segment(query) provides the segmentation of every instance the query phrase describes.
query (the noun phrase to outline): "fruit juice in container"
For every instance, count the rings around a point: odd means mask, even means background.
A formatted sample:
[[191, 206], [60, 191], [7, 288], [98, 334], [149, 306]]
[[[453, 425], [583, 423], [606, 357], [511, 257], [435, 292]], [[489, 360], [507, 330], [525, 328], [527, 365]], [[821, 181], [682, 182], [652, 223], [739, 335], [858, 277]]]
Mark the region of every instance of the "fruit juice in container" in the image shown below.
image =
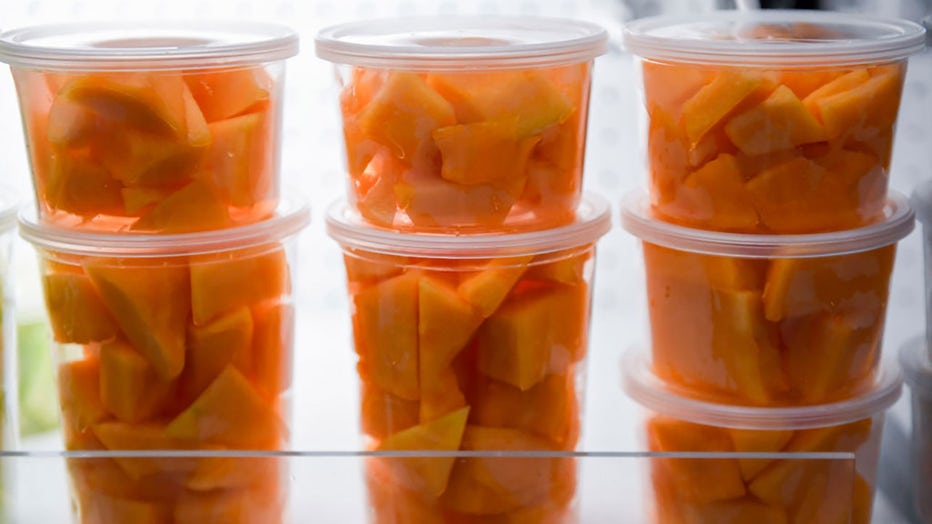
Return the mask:
[[[65, 448], [74, 451], [251, 450], [274, 451], [288, 448], [294, 311], [291, 287], [296, 235], [310, 218], [306, 207], [286, 199], [270, 220], [221, 231], [168, 235], [130, 235], [76, 231], [46, 225], [31, 213], [20, 215], [21, 234], [36, 248], [50, 325]], [[79, 459], [68, 462], [76, 522], [226, 522], [281, 523], [287, 496], [287, 471], [284, 463], [274, 458], [235, 459], [224, 455], [198, 458], [135, 457]]]
[[732, 232], [777, 234], [822, 232], [854, 228], [883, 219], [895, 129], [908, 56], [924, 48], [924, 29], [916, 23], [833, 12], [760, 10], [756, 11], [719, 11], [702, 15], [643, 18], [625, 26], [624, 46], [637, 57], [641, 82], [644, 145], [652, 206], [663, 220], [693, 227]]
[[644, 355], [629, 352], [622, 361], [625, 392], [644, 409], [643, 430], [648, 449], [653, 452], [746, 453], [801, 453], [838, 452], [853, 453], [853, 460], [820, 458], [756, 458], [731, 456], [689, 459], [659, 457], [650, 460], [649, 479], [653, 497], [652, 523], [675, 524], [687, 522], [776, 524], [786, 523], [827, 524], [841, 522], [870, 524], [885, 410], [899, 398], [902, 380], [896, 368], [885, 369], [877, 374], [877, 380], [856, 396], [843, 401], [808, 406], [774, 407], [735, 406], [682, 397], [666, 382], [652, 373]]
[[571, 222], [581, 194], [591, 72], [594, 58], [607, 50], [607, 33], [600, 26], [578, 21], [528, 17], [480, 16], [445, 16], [356, 22], [323, 29], [316, 37], [317, 56], [336, 63], [348, 175], [348, 201], [369, 223], [401, 230], [443, 232], [456, 231], [471, 232], [542, 229]]
[[[347, 276], [360, 390], [360, 424], [367, 450], [447, 452], [460, 451], [572, 451], [578, 443], [596, 242], [610, 227], [609, 207], [603, 199], [591, 195], [584, 197], [574, 222], [541, 232], [462, 235], [412, 234], [371, 227], [352, 207], [340, 202], [331, 207], [327, 220], [328, 233], [342, 245]], [[573, 522], [576, 465], [572, 457], [523, 458], [482, 456], [457, 459], [453, 457], [371, 458], [366, 464], [372, 522], [522, 522]]]
[[41, 26], [13, 30], [0, 34], [0, 61], [10, 64], [19, 99], [40, 220], [75, 230], [172, 234], [225, 228], [260, 221], [273, 215], [279, 199], [279, 157], [285, 59], [297, 53], [298, 36], [286, 27], [254, 23], [120, 23]]
[[832, 233], [785, 235], [726, 233], [689, 228], [659, 220], [645, 192], [635, 192], [623, 202], [622, 227], [642, 240], [651, 339], [650, 352], [653, 372], [676, 387], [681, 395], [725, 403], [765, 406], [819, 404], [851, 397], [872, 384], [879, 364], [890, 277], [893, 267], [896, 242], [913, 230], [913, 213], [903, 195], [892, 192], [884, 208], [884, 220], [860, 228]]
[[910, 463], [914, 469], [912, 487], [914, 491], [915, 510], [923, 523], [932, 519], [932, 360], [929, 356], [927, 347], [919, 337], [908, 342], [900, 351], [899, 362], [902, 367], [905, 381], [911, 392], [912, 422], [912, 459]]

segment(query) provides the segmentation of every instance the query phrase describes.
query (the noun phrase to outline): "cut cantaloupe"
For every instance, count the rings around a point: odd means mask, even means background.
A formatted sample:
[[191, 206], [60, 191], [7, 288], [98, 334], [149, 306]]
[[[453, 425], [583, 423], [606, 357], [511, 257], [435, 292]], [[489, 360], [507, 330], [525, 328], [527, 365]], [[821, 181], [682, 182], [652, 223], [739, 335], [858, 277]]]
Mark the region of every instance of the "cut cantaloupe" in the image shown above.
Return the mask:
[[125, 187], [121, 189], [121, 194], [124, 202], [125, 214], [132, 216], [138, 216], [149, 210], [153, 206], [171, 195], [176, 190], [173, 188], [151, 187]]
[[56, 342], [82, 344], [110, 339], [117, 334], [117, 328], [115, 323], [88, 277], [79, 271], [53, 271], [43, 274], [43, 286], [46, 306], [50, 325]]
[[100, 397], [105, 407], [121, 421], [133, 423], [149, 419], [160, 412], [174, 393], [176, 384], [172, 381], [161, 380], [152, 365], [140, 354], [128, 344], [119, 340], [103, 343], [100, 349]]
[[63, 426], [66, 441], [78, 436], [82, 433], [89, 432], [92, 426], [108, 417], [108, 412], [100, 397], [100, 368], [99, 361], [94, 358], [82, 359], [63, 363], [58, 366], [57, 379]]
[[215, 379], [230, 362], [246, 375], [253, 373], [253, 361], [252, 348], [254, 325], [251, 310], [244, 305], [202, 326], [190, 326], [188, 330], [185, 363], [180, 382], [180, 394], [183, 398], [192, 400], [198, 397]]
[[293, 367], [292, 362], [294, 334], [294, 304], [274, 300], [270, 302], [262, 302], [252, 307], [255, 330], [252, 346], [253, 373], [251, 377], [259, 392], [272, 401], [277, 398], [291, 387]]
[[397, 275], [403, 272], [404, 268], [409, 262], [408, 257], [370, 252], [361, 252], [345, 247], [343, 258], [348, 281], [353, 287], [383, 280]]
[[277, 489], [282, 482], [284, 476], [287, 472], [286, 459], [281, 457], [241, 457], [211, 456], [198, 459], [196, 466], [190, 473], [185, 483], [185, 487], [194, 491], [207, 491], [227, 489], [237, 490], [253, 486], [264, 486], [268, 488]]
[[220, 229], [229, 226], [230, 220], [227, 205], [217, 187], [201, 175], [190, 183], [163, 199], [132, 224], [131, 229], [138, 231], [156, 231], [160, 233], [171, 234]]
[[590, 249], [581, 249], [576, 248], [540, 256], [528, 268], [525, 275], [527, 279], [557, 282], [569, 285], [576, 285], [586, 280], [588, 272], [592, 270], [587, 268], [594, 252]]
[[391, 225], [395, 218], [397, 207], [395, 192], [395, 185], [401, 181], [403, 175], [408, 168], [406, 164], [384, 149], [380, 149], [372, 155], [371, 159], [360, 173], [352, 178], [352, 183], [356, 198], [356, 205], [363, 217], [378, 224]]
[[210, 123], [263, 109], [270, 101], [270, 94], [274, 87], [273, 80], [263, 67], [250, 67], [246, 68], [215, 70], [209, 70], [186, 73], [183, 78], [206, 121]]
[[[459, 450], [469, 412], [468, 406], [431, 421], [415, 426], [389, 436], [380, 443], [378, 451], [404, 451], [413, 450], [452, 451]], [[384, 458], [393, 474], [394, 480], [406, 487], [433, 497], [439, 497], [446, 489], [452, 467], [456, 458], [452, 457], [424, 457]]]
[[88, 524], [116, 523], [129, 522], [136, 524], [163, 524], [171, 521], [172, 509], [169, 505], [127, 498], [121, 498], [98, 494], [90, 496], [79, 496], [80, 522]]
[[813, 91], [803, 98], [803, 102], [807, 109], [815, 115], [819, 115], [818, 110], [818, 100], [855, 88], [869, 80], [870, 76], [866, 69], [855, 69], [844, 74], [825, 84]]
[[252, 489], [248, 490], [219, 490], [205, 493], [187, 492], [178, 498], [173, 515], [173, 524], [198, 524], [212, 522], [222, 522], [226, 524], [252, 524], [256, 523], [281, 524], [284, 520], [284, 492], [279, 490], [261, 489]]
[[365, 461], [367, 496], [373, 524], [422, 523], [440, 523], [445, 522], [444, 514], [434, 498], [401, 485], [395, 479], [388, 460], [395, 460], [376, 457], [371, 457]]
[[765, 504], [751, 497], [746, 497], [741, 499], [726, 501], [720, 501], [707, 504], [694, 504], [686, 503], [681, 505], [683, 514], [684, 522], [691, 524], [789, 524], [790, 521], [784, 508]]
[[361, 381], [361, 399], [360, 416], [361, 428], [364, 433], [378, 440], [383, 439], [389, 435], [396, 433], [419, 424], [419, 402], [406, 400], [385, 392], [375, 385], [367, 381]]
[[286, 436], [284, 424], [275, 412], [244, 376], [229, 364], [190, 406], [171, 421], [165, 429], [165, 434], [171, 437], [227, 446], [233, 449], [262, 449], [271, 450], [280, 449]]
[[683, 104], [693, 96], [712, 79], [712, 71], [698, 68], [687, 68], [682, 66], [644, 60], [641, 64], [645, 103], [649, 115], [653, 118], [657, 112], [665, 112], [672, 115], [678, 119], [682, 111]]
[[54, 210], [60, 210], [86, 217], [93, 217], [99, 214], [121, 214], [124, 206], [121, 190], [124, 186], [102, 167], [84, 155], [72, 155], [61, 154], [53, 156], [50, 160], [43, 191], [44, 203]]
[[492, 259], [476, 274], [466, 277], [459, 285], [457, 291], [464, 299], [478, 309], [482, 316], [487, 319], [501, 304], [521, 276], [525, 271], [533, 256], [529, 255], [520, 257], [505, 257]]
[[284, 248], [278, 245], [265, 245], [257, 248], [234, 250], [213, 254], [199, 255], [191, 258], [190, 268], [191, 290], [191, 308], [194, 325], [204, 325], [224, 313], [268, 299], [277, 299], [288, 292], [290, 285], [289, 269]]
[[699, 222], [718, 229], [738, 231], [755, 229], [760, 219], [752, 203], [737, 160], [733, 155], [722, 153], [689, 175], [676, 189], [674, 200], [659, 207], [661, 212], [678, 220], [690, 222]]
[[418, 303], [420, 274], [413, 270], [403, 274], [383, 281], [362, 290], [353, 297], [355, 310], [353, 319], [356, 350], [361, 357], [360, 368], [374, 383], [387, 392], [407, 400], [418, 400], [420, 396], [418, 373]]
[[[93, 432], [109, 451], [147, 451], [192, 449], [196, 447], [196, 442], [176, 439], [165, 435], [165, 424], [153, 423], [134, 424], [122, 422], [102, 422], [93, 426]], [[136, 480], [146, 476], [162, 473], [179, 474], [187, 474], [195, 469], [196, 459], [181, 457], [126, 457], [116, 456], [112, 459], [122, 468], [129, 478]]]
[[765, 101], [750, 109], [731, 118], [725, 126], [725, 131], [733, 143], [744, 153], [750, 155], [760, 155], [793, 148], [805, 144], [823, 141], [827, 139], [825, 131], [820, 123], [787, 86], [778, 86]]
[[181, 266], [170, 260], [163, 266], [155, 265], [156, 261], [147, 259], [148, 266], [131, 266], [104, 259], [86, 259], [83, 266], [122, 332], [133, 346], [138, 351], [149, 361], [160, 378], [169, 380], [177, 376], [184, 366], [186, 325], [190, 309], [190, 291], [187, 267]]
[[554, 285], [511, 296], [480, 327], [477, 334], [478, 354], [477, 368], [487, 376], [512, 385], [523, 391], [528, 390], [543, 379], [548, 370], [552, 351], [565, 351], [570, 355], [583, 354], [585, 350], [585, 336], [588, 319], [588, 294], [585, 286], [566, 286]]
[[[773, 453], [781, 451], [793, 436], [793, 430], [754, 430], [727, 428], [734, 446], [734, 450], [739, 453], [754, 452], [769, 452]], [[738, 464], [744, 481], [749, 482], [763, 469], [772, 462], [772, 459], [750, 459], [738, 458]]]
[[834, 94], [817, 98], [812, 103], [818, 108], [818, 112], [829, 138], [838, 137], [867, 126], [880, 133], [890, 134], [897, 117], [903, 81], [901, 72], [895, 68], [876, 75], [871, 75], [869, 79], [850, 89]]
[[440, 127], [433, 131], [432, 137], [440, 152], [442, 160], [441, 175], [446, 180], [465, 185], [478, 185], [508, 178], [521, 178], [525, 176], [525, 169], [532, 150], [540, 140], [538, 136], [524, 137], [518, 136], [517, 118]]
[[763, 81], [760, 75], [752, 72], [732, 71], [720, 71], [712, 81], [701, 88], [683, 104], [682, 118], [687, 137], [692, 144], [696, 143], [744, 100], [753, 93], [762, 85]]
[[113, 177], [129, 187], [176, 187], [190, 181], [201, 167], [202, 159], [207, 143], [196, 146], [178, 142], [175, 138], [156, 135], [132, 129], [114, 128], [94, 136], [91, 148], [95, 158]]
[[265, 112], [256, 112], [213, 122], [208, 125], [212, 136], [212, 142], [205, 155], [206, 168], [212, 173], [218, 185], [228, 192], [230, 201], [235, 206], [248, 207], [269, 198], [273, 192], [275, 162], [272, 153], [270, 130], [268, 123], [269, 115]]

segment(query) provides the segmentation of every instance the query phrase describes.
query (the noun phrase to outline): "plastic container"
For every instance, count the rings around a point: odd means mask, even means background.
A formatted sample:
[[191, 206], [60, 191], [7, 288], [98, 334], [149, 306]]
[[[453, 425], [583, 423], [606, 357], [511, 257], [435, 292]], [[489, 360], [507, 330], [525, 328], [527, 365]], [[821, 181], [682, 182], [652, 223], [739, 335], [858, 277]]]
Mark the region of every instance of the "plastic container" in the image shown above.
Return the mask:
[[552, 227], [571, 222], [581, 194], [592, 60], [607, 50], [607, 32], [596, 25], [578, 21], [529, 17], [481, 16], [448, 16], [367, 21], [341, 25], [321, 30], [316, 39], [317, 56], [337, 64], [348, 173], [348, 201], [369, 223], [399, 230], [430, 232], [459, 232], [522, 231]]
[[915, 490], [914, 496], [916, 512], [923, 523], [932, 520], [932, 360], [928, 355], [928, 350], [922, 339], [917, 337], [906, 344], [900, 351], [899, 361], [903, 371], [905, 381], [911, 392], [912, 420], [912, 463], [915, 468], [915, 476], [912, 485]]
[[0, 34], [0, 60], [10, 64], [19, 97], [40, 219], [69, 229], [173, 234], [225, 228], [252, 223], [272, 216], [279, 200], [279, 153], [285, 59], [297, 53], [298, 36], [286, 27], [252, 23], [132, 23], [128, 22], [39, 26], [13, 30]]
[[893, 192], [885, 208], [885, 221], [845, 232], [801, 235], [762, 235], [713, 232], [666, 223], [653, 216], [646, 194], [637, 191], [626, 198], [622, 212], [622, 227], [642, 240], [650, 325], [652, 366], [657, 375], [681, 388], [680, 394], [725, 403], [758, 405], [762, 406], [816, 404], [847, 398], [872, 385], [878, 367], [889, 286], [897, 241], [913, 229], [913, 214], [904, 196]]
[[826, 232], [859, 227], [883, 218], [895, 126], [908, 57], [924, 48], [924, 28], [910, 21], [878, 19], [836, 12], [758, 10], [754, 11], [719, 11], [698, 15], [644, 18], [626, 25], [623, 44], [639, 59], [651, 203], [664, 220], [687, 226], [720, 231], [773, 234]]
[[[15, 296], [15, 272], [11, 272], [12, 253], [16, 223], [16, 213], [20, 202], [9, 188], [0, 186], [0, 450], [18, 450], [19, 434], [19, 424], [16, 331]], [[10, 501], [15, 500], [13, 492], [16, 488], [15, 476], [10, 464], [0, 466], [0, 520], [5, 519]]]
[[909, 202], [915, 211], [916, 217], [922, 225], [923, 235], [924, 268], [926, 325], [925, 329], [926, 339], [926, 349], [928, 353], [928, 358], [932, 361], [932, 181], [924, 181], [915, 187]]
[[649, 452], [750, 453], [803, 452], [849, 452], [854, 454], [854, 472], [850, 463], [833, 461], [760, 459], [723, 456], [720, 460], [674, 461], [652, 460], [650, 471], [654, 502], [654, 522], [659, 524], [687, 522], [785, 522], [869, 524], [885, 410], [900, 397], [902, 379], [896, 368], [885, 369], [869, 387], [856, 397], [839, 402], [799, 407], [742, 407], [701, 401], [680, 396], [650, 371], [647, 361], [641, 354], [629, 352], [623, 360], [624, 389], [629, 396], [645, 409], [644, 431]]
[[[293, 200], [282, 202], [273, 219], [219, 232], [132, 236], [71, 231], [41, 224], [32, 213], [20, 215], [21, 235], [36, 247], [50, 322], [65, 447], [70, 450], [280, 450], [288, 448], [294, 311], [291, 296], [291, 268], [295, 264], [294, 237], [309, 221], [308, 208]], [[272, 461], [252, 461], [246, 468], [224, 458], [180, 459], [144, 457], [69, 463], [77, 522], [219, 522], [237, 516], [249, 522], [281, 522], [286, 493], [284, 474]]]
[[[596, 241], [610, 228], [609, 206], [603, 199], [591, 195], [584, 198], [574, 223], [537, 233], [450, 236], [391, 232], [369, 226], [341, 201], [330, 208], [327, 220], [328, 232], [343, 248], [353, 314], [352, 321], [361, 389], [361, 427], [367, 449], [438, 451], [567, 451], [575, 449], [579, 433]], [[451, 456], [446, 460], [384, 461], [374, 457], [368, 464], [369, 495], [374, 522], [429, 522], [472, 518], [471, 522], [502, 522], [510, 519], [572, 523], [576, 461], [568, 456], [522, 462], [483, 456], [458, 460]]]

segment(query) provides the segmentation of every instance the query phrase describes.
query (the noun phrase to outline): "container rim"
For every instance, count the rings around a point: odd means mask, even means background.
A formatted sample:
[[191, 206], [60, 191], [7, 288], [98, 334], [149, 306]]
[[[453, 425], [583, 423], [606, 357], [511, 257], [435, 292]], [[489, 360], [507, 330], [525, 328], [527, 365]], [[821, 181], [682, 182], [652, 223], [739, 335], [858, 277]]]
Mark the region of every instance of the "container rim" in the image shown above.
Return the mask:
[[497, 69], [527, 67], [549, 67], [590, 61], [608, 50], [608, 32], [597, 24], [580, 20], [539, 17], [524, 17], [501, 15], [487, 16], [422, 16], [368, 20], [330, 26], [319, 31], [314, 41], [317, 57], [339, 64], [397, 69], [453, 70], [460, 69]]
[[216, 20], [212, 21], [124, 21], [56, 24], [31, 26], [0, 32], [0, 61], [15, 67], [75, 71], [200, 69], [253, 65], [287, 59], [298, 53], [299, 37], [295, 31], [283, 25], [257, 22]]
[[881, 222], [858, 228], [824, 233], [779, 235], [769, 234], [728, 233], [687, 227], [665, 222], [652, 216], [648, 194], [643, 190], [636, 190], [625, 196], [622, 203], [621, 216], [622, 228], [645, 242], [678, 250], [702, 254], [752, 258], [811, 258], [849, 254], [877, 249], [895, 243], [909, 234], [914, 226], [914, 214], [905, 195], [896, 191], [889, 191], [885, 211], [886, 218]]
[[[925, 49], [925, 27], [909, 20], [883, 18], [847, 13], [804, 10], [757, 10], [751, 11], [731, 10], [691, 15], [665, 15], [643, 18], [630, 23], [623, 28], [622, 41], [626, 50], [645, 59], [699, 64], [759, 67], [838, 67], [882, 63], [900, 60]], [[836, 37], [823, 39], [811, 38], [789, 39], [752, 37], [742, 38], [733, 32], [759, 24], [807, 24], [822, 25], [830, 31], [845, 31]]]
[[85, 256], [125, 258], [143, 258], [199, 255], [253, 247], [283, 240], [296, 234], [310, 223], [310, 212], [306, 201], [296, 195], [293, 190], [288, 190], [288, 196], [281, 201], [273, 217], [251, 224], [226, 229], [176, 234], [149, 234], [83, 232], [59, 227], [39, 222], [34, 206], [24, 207], [20, 210], [18, 223], [21, 237], [37, 248], [57, 252]]
[[925, 337], [919, 336], [908, 340], [901, 349], [898, 356], [899, 363], [903, 373], [905, 382], [913, 391], [923, 397], [932, 399], [932, 359], [927, 352], [927, 343]]
[[356, 249], [390, 255], [430, 258], [444, 258], [465, 259], [544, 254], [593, 243], [611, 229], [611, 212], [607, 200], [595, 194], [585, 193], [577, 210], [575, 222], [555, 228], [515, 233], [449, 234], [399, 232], [369, 225], [341, 199], [329, 206], [326, 218], [327, 233], [344, 248]]
[[887, 408], [897, 401], [901, 393], [903, 379], [897, 366], [882, 368], [872, 389], [853, 398], [841, 401], [815, 405], [784, 407], [765, 407], [722, 404], [684, 397], [676, 394], [658, 377], [651, 371], [645, 353], [630, 349], [622, 358], [622, 380], [624, 392], [639, 404], [655, 412], [699, 424], [740, 429], [775, 430], [793, 430], [835, 426], [871, 417]]

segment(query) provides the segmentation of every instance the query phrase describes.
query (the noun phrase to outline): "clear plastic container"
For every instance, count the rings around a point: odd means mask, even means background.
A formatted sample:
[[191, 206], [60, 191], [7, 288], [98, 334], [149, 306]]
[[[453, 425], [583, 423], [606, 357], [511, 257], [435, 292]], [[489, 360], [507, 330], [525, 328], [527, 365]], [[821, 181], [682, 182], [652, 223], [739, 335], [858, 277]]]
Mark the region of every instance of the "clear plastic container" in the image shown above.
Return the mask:
[[[16, 215], [20, 202], [13, 191], [0, 185], [0, 450], [18, 450], [19, 422], [18, 391], [15, 298], [15, 272], [11, 272], [12, 254], [16, 224]], [[14, 497], [13, 491], [16, 487], [11, 468], [4, 466], [0, 468], [0, 521], [4, 518], [9, 503]]]
[[[367, 450], [471, 451], [567, 451], [575, 449], [579, 435], [596, 241], [610, 228], [609, 205], [602, 199], [591, 195], [584, 198], [574, 223], [537, 233], [450, 236], [393, 232], [371, 227], [342, 201], [331, 207], [327, 220], [328, 232], [343, 248], [352, 312], [352, 321], [361, 390], [360, 420]], [[394, 463], [373, 458], [367, 465], [370, 504], [374, 522], [421, 522], [446, 521], [492, 522], [521, 521], [571, 523], [576, 490], [575, 460], [567, 456], [518, 464], [489, 457], [455, 460], [452, 456], [444, 461], [417, 459]]]
[[0, 34], [0, 61], [9, 63], [18, 93], [40, 220], [76, 230], [170, 234], [219, 229], [252, 223], [270, 217], [278, 206], [280, 139], [285, 59], [297, 53], [298, 36], [286, 27], [254, 23], [116, 23], [52, 25], [18, 29]]
[[644, 408], [644, 435], [649, 452], [762, 452], [849, 452], [854, 454], [854, 473], [850, 463], [739, 458], [724, 456], [719, 460], [673, 461], [653, 460], [649, 469], [653, 493], [653, 522], [664, 524], [687, 522], [784, 522], [869, 524], [875, 484], [885, 410], [900, 397], [902, 380], [896, 368], [883, 370], [872, 385], [856, 397], [839, 402], [799, 407], [743, 407], [702, 401], [683, 397], [650, 371], [648, 361], [639, 353], [629, 352], [623, 360], [623, 380], [626, 393]]
[[906, 343], [899, 353], [899, 361], [903, 371], [905, 381], [911, 392], [912, 420], [912, 454], [913, 458], [910, 462], [915, 469], [915, 476], [912, 485], [915, 490], [914, 497], [917, 514], [922, 522], [932, 521], [932, 360], [928, 355], [928, 348], [920, 337]]
[[926, 324], [925, 328], [926, 344], [929, 359], [932, 359], [932, 181], [924, 181], [915, 187], [910, 199], [910, 203], [915, 212], [917, 220], [921, 223], [923, 232], [924, 277], [925, 287], [925, 300]]
[[626, 25], [623, 44], [638, 58], [641, 79], [646, 159], [652, 205], [663, 219], [683, 225], [720, 231], [773, 234], [826, 232], [860, 227], [883, 218], [895, 127], [908, 56], [924, 48], [924, 28], [910, 21], [880, 19], [835, 12], [761, 10], [753, 11], [720, 11], [697, 15], [644, 18]]
[[[32, 213], [20, 215], [21, 235], [37, 249], [45, 299], [53, 337], [53, 357], [61, 408], [64, 443], [68, 450], [284, 450], [289, 444], [294, 310], [291, 293], [291, 269], [295, 263], [295, 236], [307, 223], [310, 215], [304, 204], [283, 200], [274, 217], [260, 223], [217, 232], [134, 236], [70, 231], [43, 224]], [[138, 458], [68, 463], [77, 522], [228, 522], [233, 514], [252, 522], [281, 522], [287, 474], [270, 461], [253, 461], [255, 467], [241, 468], [229, 459]]]
[[598, 26], [580, 21], [526, 17], [482, 16], [447, 16], [356, 22], [323, 29], [316, 37], [317, 56], [337, 64], [348, 175], [348, 203], [372, 224], [407, 231], [459, 232], [518, 231], [552, 227], [571, 222], [581, 194], [592, 60], [607, 50], [607, 32]]
[[891, 193], [882, 222], [849, 231], [802, 235], [762, 235], [714, 232], [666, 223], [654, 216], [646, 194], [639, 192], [630, 194], [623, 204], [622, 226], [642, 240], [650, 325], [652, 366], [657, 375], [681, 388], [682, 395], [723, 403], [767, 406], [817, 404], [851, 397], [872, 384], [878, 367], [889, 286], [897, 241], [913, 230], [913, 213], [903, 195]]

